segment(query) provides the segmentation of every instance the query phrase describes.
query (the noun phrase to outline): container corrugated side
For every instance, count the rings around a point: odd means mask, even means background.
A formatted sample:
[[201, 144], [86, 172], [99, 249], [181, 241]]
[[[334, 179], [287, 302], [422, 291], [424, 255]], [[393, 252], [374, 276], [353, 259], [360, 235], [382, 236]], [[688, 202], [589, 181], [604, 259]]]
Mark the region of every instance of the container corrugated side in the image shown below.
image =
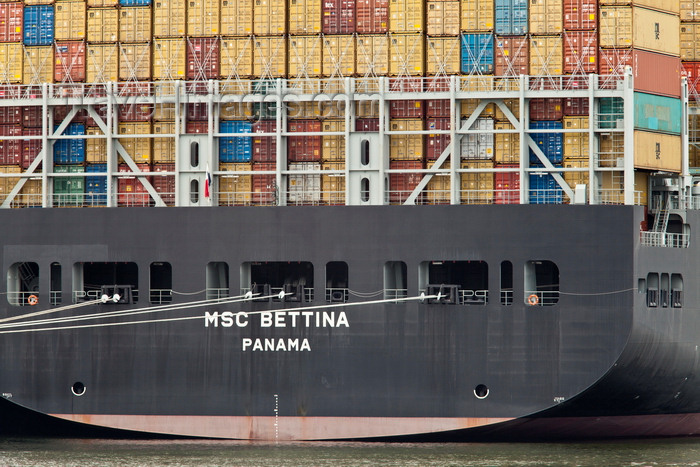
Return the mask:
[[5, 83], [22, 83], [23, 77], [23, 48], [21, 43], [2, 43], [0, 46], [0, 82]]
[[409, 172], [399, 173], [389, 173], [389, 202], [396, 204], [405, 202], [408, 197], [413, 191], [421, 180], [424, 175], [420, 172], [410, 172], [412, 170], [419, 170], [424, 168], [424, 164], [422, 161], [410, 160], [390, 160], [389, 169], [405, 170]]
[[138, 80], [147, 81], [151, 79], [151, 44], [119, 44], [119, 76], [120, 80]]
[[319, 35], [306, 36], [301, 35], [297, 36], [289, 36], [288, 41], [288, 74], [290, 78], [320, 77], [322, 70], [322, 37]]
[[[579, 184], [584, 184], [589, 185], [589, 171], [570, 171], [568, 172], [563, 172], [562, 176], [567, 184], [572, 188], [574, 188]], [[587, 157], [567, 157], [565, 154], [562, 166], [565, 168], [587, 168], [589, 160]]]
[[679, 15], [681, 8], [681, 4], [680, 0], [600, 0], [600, 5], [627, 5], [631, 4], [635, 6], [656, 10], [658, 10], [677, 15]]
[[358, 35], [356, 41], [357, 45], [356, 60], [356, 74], [363, 76], [382, 76], [388, 74], [389, 70], [389, 37], [386, 35]]
[[184, 38], [180, 39], [153, 39], [153, 48], [152, 77], [156, 80], [163, 80], [184, 79], [186, 74], [186, 43]]
[[[460, 70], [460, 42], [459, 37], [427, 37], [426, 66], [427, 73], [431, 75], [448, 75], [459, 74]], [[435, 2], [438, 3], [448, 3], [446, 2]]]
[[[423, 160], [424, 156], [423, 138], [423, 134], [392, 134], [390, 137], [390, 160], [394, 161], [403, 160], [409, 160], [418, 161]], [[423, 120], [419, 118], [414, 119], [392, 119], [390, 122], [390, 130], [399, 132], [402, 131], [419, 131], [423, 130]]]
[[[55, 177], [53, 185], [54, 201], [55, 205], [62, 206], [79, 206], [83, 204], [83, 200], [85, 189], [85, 181], [84, 177]], [[83, 173], [85, 168], [81, 165], [65, 165], [53, 167], [56, 173]]]
[[529, 30], [530, 34], [541, 35], [549, 35], [558, 34], [563, 31], [563, 4], [562, 0], [530, 0], [529, 9]]
[[253, 33], [257, 36], [285, 34], [286, 30], [286, 4], [285, 0], [256, 0], [254, 4]]
[[[450, 133], [439, 133], [435, 133], [426, 135], [426, 160], [431, 161], [438, 159], [439, 157], [448, 146], [450, 142]], [[429, 117], [426, 121], [426, 130], [450, 130], [451, 124], [451, 119], [448, 117]]]
[[494, 74], [497, 76], [518, 76], [522, 74], [528, 74], [529, 70], [529, 40], [527, 36], [498, 36], [495, 40], [495, 70]]
[[214, 36], [220, 34], [220, 7], [218, 2], [215, 3], [208, 0], [189, 0], [187, 8], [187, 32], [188, 36], [193, 36], [197, 37], [206, 36]]
[[460, 4], [459, 0], [427, 0], [427, 34], [430, 36], [457, 36], [460, 31]]
[[522, 35], [528, 33], [528, 5], [526, 0], [495, 0], [495, 30], [496, 34], [507, 35]]
[[104, 83], [118, 80], [119, 64], [119, 52], [117, 44], [94, 44], [88, 43], [87, 47], [86, 68], [86, 81], [89, 83]]
[[24, 44], [30, 46], [42, 46], [51, 45], [54, 40], [54, 12], [53, 5], [38, 5], [34, 6], [26, 6], [24, 9], [23, 35], [24, 39]]
[[103, 136], [100, 138], [85, 138], [86, 152], [86, 162], [91, 163], [105, 163], [107, 160], [107, 149], [106, 138], [104, 138], [104, 134], [99, 127], [87, 127], [85, 133], [86, 135], [93, 136]]
[[49, 83], [53, 81], [53, 68], [54, 46], [46, 46], [24, 47], [23, 60], [23, 84], [38, 85], [44, 83]]
[[680, 21], [677, 15], [631, 6], [605, 6], [600, 8], [600, 19], [599, 30], [601, 47], [633, 47], [673, 55], [680, 55], [680, 39], [679, 35]]
[[58, 41], [75, 40], [81, 40], [85, 38], [86, 34], [86, 5], [84, 1], [61, 1], [54, 4], [55, 18], [55, 26], [54, 39]]
[[[292, 35], [302, 35], [317, 34], [321, 33], [322, 0], [289, 0], [288, 8], [289, 22], [289, 26], [288, 33]], [[222, 23], [224, 18], [222, 10]]]
[[[494, 204], [519, 204], [520, 174], [516, 171], [497, 171], [494, 174]], [[494, 169], [518, 168], [518, 164], [498, 164], [494, 165]]]
[[320, 162], [290, 162], [288, 165], [289, 175], [288, 173], [287, 184], [288, 189], [287, 198], [288, 203], [293, 204], [319, 204], [321, 197], [321, 174], [317, 173], [306, 173], [294, 174], [293, 172], [321, 171], [321, 166]]
[[424, 30], [425, 4], [424, 0], [390, 0], [389, 5], [389, 31], [393, 33], [397, 33], [420, 32]]
[[187, 67], [186, 78], [189, 80], [207, 80], [219, 78], [220, 50], [220, 43], [218, 37], [192, 37], [187, 39]]
[[679, 15], [682, 22], [700, 21], [700, 0], [688, 0], [680, 2], [679, 10], [680, 9]]
[[592, 30], [596, 28], [598, 23], [598, 4], [597, 0], [563, 0], [563, 25], [565, 30]]
[[260, 135], [260, 133], [275, 133], [276, 129], [276, 120], [259, 120], [253, 123], [252, 132], [253, 130], [253, 154], [252, 158], [253, 162], [272, 162], [276, 161], [276, 135]]
[[[152, 8], [153, 22], [153, 36], [157, 38], [176, 37], [185, 35], [186, 27], [186, 0], [156, 0], [153, 4]], [[230, 0], [223, 0], [222, 5], [222, 15], [226, 8], [223, 4]], [[252, 12], [252, 1], [250, 7]]]
[[563, 34], [564, 68], [564, 73], [581, 75], [585, 74], [596, 73], [598, 66], [598, 46], [597, 33], [594, 31], [567, 31]]
[[249, 37], [241, 38], [222, 38], [220, 49], [220, 66], [222, 78], [227, 79], [253, 77], [253, 39]]
[[5, 165], [20, 165], [22, 161], [22, 147], [20, 139], [8, 139], [2, 137], [6, 136], [22, 136], [22, 127], [17, 124], [0, 124], [0, 164]]
[[417, 34], [390, 34], [389, 62], [389, 74], [393, 76], [402, 76], [411, 75], [415, 76], [422, 75], [424, 71], [425, 53], [425, 44], [423, 35]]
[[[165, 122], [157, 121], [152, 124], [152, 130], [154, 135], [163, 135], [154, 137], [152, 143], [152, 159], [154, 163], [175, 163], [175, 140], [174, 136], [175, 130], [175, 122]], [[166, 135], [174, 135], [172, 136], [164, 136]]]
[[22, 31], [23, 3], [15, 2], [17, 3], [0, 3], [0, 42], [21, 42], [23, 37]]
[[493, 31], [495, 22], [494, 13], [494, 0], [460, 0], [461, 8], [461, 21], [460, 30], [466, 32], [480, 32]]
[[86, 75], [86, 45], [84, 41], [72, 41], [68, 42], [55, 42], [54, 79], [56, 83], [71, 82], [81, 82], [85, 81]]
[[680, 99], [638, 92], [634, 93], [634, 124], [636, 128], [680, 135], [682, 118], [682, 108]]
[[[321, 175], [321, 187], [322, 189], [321, 198], [324, 204], [337, 205], [341, 205], [345, 204], [345, 177], [343, 173], [330, 173]], [[346, 168], [344, 162], [325, 162], [321, 164], [321, 170], [326, 171], [342, 171]]]
[[469, 74], [477, 73], [488, 74], [493, 73], [494, 67], [494, 38], [492, 34], [463, 34], [461, 37], [461, 72]]
[[[463, 172], [461, 175], [460, 197], [463, 204], [490, 204], [493, 202], [494, 178], [493, 172]], [[490, 160], [463, 160], [460, 165], [461, 169], [483, 169], [493, 167], [493, 162]]]
[[631, 66], [633, 74], [635, 90], [651, 93], [667, 95], [677, 97], [681, 94], [681, 84], [679, 78], [681, 63], [679, 56], [673, 56], [635, 49], [601, 49], [599, 53], [599, 82], [602, 87], [616, 88], [617, 80], [624, 75], [625, 66]]
[[[54, 164], [77, 164], [85, 162], [85, 139], [81, 138], [68, 138], [57, 140], [53, 145]], [[85, 125], [76, 123], [70, 123], [60, 135], [85, 135]], [[54, 131], [58, 130], [58, 125], [55, 125]]]
[[355, 0], [324, 0], [322, 7], [322, 32], [325, 34], [351, 34], [355, 32]]
[[663, 170], [678, 173], [681, 171], [681, 140], [680, 136], [639, 130], [634, 130], [634, 162], [635, 168], [640, 168], [652, 170]]
[[[518, 133], [495, 132], [494, 137], [494, 160], [496, 163], [509, 164], [518, 164], [520, 159], [520, 137]], [[510, 123], [504, 122], [496, 122], [494, 126], [494, 130], [513, 130], [514, 128]]]
[[[4, 201], [4, 200], [17, 183], [20, 177], [0, 177], [0, 201]], [[17, 165], [0, 165], [0, 173], [7, 174], [15, 173], [19, 174], [22, 169]]]
[[[564, 133], [564, 147], [563, 152], [564, 162], [568, 158], [587, 158], [589, 154], [589, 133], [586, 131], [578, 133]], [[564, 129], [588, 129], [588, 124], [589, 120], [587, 116], [568, 116], [563, 118], [563, 125]]]
[[10, 106], [6, 107], [0, 107], [0, 122], [3, 122], [5, 124], [13, 124], [22, 125], [23, 121], [23, 107], [17, 106]]
[[683, 75], [687, 77], [688, 91], [688, 98], [692, 101], [697, 101], [700, 97], [700, 62], [696, 61], [690, 61], [686, 62], [682, 62], [683, 70]]
[[152, 38], [152, 20], [151, 18], [152, 14], [150, 5], [143, 7], [120, 8], [119, 27], [119, 38], [120, 42], [149, 42]]
[[563, 54], [563, 47], [561, 34], [556, 36], [541, 36], [531, 37], [530, 44], [530, 75], [537, 76], [556, 76], [562, 74]]
[[[117, 181], [118, 197], [118, 206], [148, 206], [150, 202], [150, 196], [140, 180], [134, 175], [130, 167], [126, 164], [121, 163], [118, 167], [120, 174]], [[150, 172], [150, 165], [146, 163], [137, 164], [140, 172]], [[150, 182], [151, 178], [149, 175], [147, 178]]]
[[[175, 202], [175, 192], [176, 188], [175, 179], [175, 175], [152, 175], [151, 179], [153, 187], [167, 206], [173, 206]], [[154, 163], [152, 166], [152, 172], [158, 173], [167, 172], [175, 172], [175, 163]]]
[[147, 122], [120, 122], [118, 126], [118, 132], [120, 136], [119, 141], [126, 151], [137, 164], [144, 163], [150, 164], [152, 156], [152, 142], [151, 138], [145, 137], [122, 137], [122, 135], [144, 135], [151, 134], [151, 124]]
[[[93, 7], [113, 7], [118, 5], [118, 0], [87, 0], [86, 4], [88, 8]], [[41, 3], [46, 3], [48, 2], [42, 0]], [[29, 1], [25, 0], [25, 3], [29, 3]]]
[[[219, 138], [219, 161], [224, 163], [243, 162], [251, 162], [252, 158], [252, 137], [243, 137], [239, 136], [231, 137], [225, 137], [223, 136]], [[219, 129], [219, 133], [252, 133], [252, 123], [247, 121], [221, 121]]]
[[253, 39], [254, 58], [253, 67], [253, 75], [262, 78], [266, 78], [285, 77], [287, 71], [286, 67], [287, 47], [286, 38], [282, 36], [277, 37], [273, 36], [265, 37], [260, 36]]
[[[345, 139], [344, 135], [322, 135], [322, 162], [341, 162], [345, 161]], [[328, 133], [331, 132], [345, 132], [345, 119], [327, 119], [322, 122], [322, 132]]]
[[119, 11], [112, 8], [89, 8], [87, 11], [87, 42], [92, 43], [110, 42], [114, 43], [118, 41], [119, 35]]
[[[549, 161], [554, 164], [561, 164], [563, 155], [563, 137], [561, 132], [545, 132], [541, 133], [532, 133], [531, 137], [542, 151]], [[564, 128], [561, 121], [530, 121], [530, 129], [551, 129], [555, 130]], [[535, 166], [542, 167], [542, 163], [537, 155], [530, 148], [530, 163]]]
[[[492, 159], [494, 155], [494, 119], [489, 117], [480, 117], [471, 125], [470, 130], [480, 130], [486, 132], [470, 133], [462, 135], [459, 152], [462, 159], [477, 159], [481, 160]], [[462, 119], [461, 123], [463, 127], [467, 119]]]
[[682, 22], [680, 29], [680, 59], [690, 61], [700, 60], [700, 22], [696, 23], [690, 23]]
[[[432, 205], [441, 204], [449, 204], [451, 197], [451, 174], [448, 172], [438, 172], [432, 175], [422, 193], [427, 203]], [[440, 168], [443, 169], [449, 169], [450, 165], [449, 161], [445, 161]], [[434, 163], [432, 161], [427, 164], [427, 168], [431, 168]]]
[[[321, 121], [308, 119], [306, 120], [289, 120], [287, 127], [288, 134], [287, 138], [287, 156], [289, 162], [320, 162], [321, 158]], [[290, 135], [297, 132], [317, 133], [313, 135], [297, 136]]]
[[375, 34], [388, 32], [389, 12], [389, 0], [356, 0], [356, 32], [359, 34]]
[[218, 182], [219, 192], [219, 202], [228, 205], [242, 205], [249, 204], [252, 200], [253, 185], [252, 184], [252, 175], [238, 173], [241, 172], [251, 172], [253, 168], [251, 163], [220, 163], [219, 170], [226, 173], [220, 174]]
[[563, 115], [563, 98], [536, 98], [530, 100], [529, 111], [531, 120], [560, 120]]

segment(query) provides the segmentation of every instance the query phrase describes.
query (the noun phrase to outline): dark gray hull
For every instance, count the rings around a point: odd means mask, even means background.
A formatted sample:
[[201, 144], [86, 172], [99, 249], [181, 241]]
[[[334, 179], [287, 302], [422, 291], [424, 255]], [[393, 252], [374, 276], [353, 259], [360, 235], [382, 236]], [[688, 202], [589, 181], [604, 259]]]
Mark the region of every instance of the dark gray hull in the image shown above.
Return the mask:
[[[77, 262], [132, 262], [138, 265], [139, 302], [134, 305], [103, 304], [59, 311], [58, 317], [148, 307], [149, 264], [167, 261], [172, 267], [172, 290], [183, 292], [204, 291], [206, 264], [215, 261], [229, 264], [230, 295], [238, 295], [245, 262], [312, 262], [314, 298], [310, 303], [275, 302], [217, 305], [62, 324], [60, 330], [0, 334], [0, 389], [7, 401], [39, 413], [91, 425], [151, 434], [256, 439], [347, 439], [403, 437], [512, 437], [685, 435], [700, 432], [700, 385], [696, 384], [700, 327], [697, 278], [699, 253], [691, 240], [690, 249], [642, 247], [638, 238], [643, 208], [618, 206], [391, 206], [365, 207], [102, 209], [90, 210], [50, 209], [0, 211], [3, 272], [17, 262], [34, 261], [39, 268], [38, 306], [0, 305], [0, 319], [48, 309], [49, 271], [53, 262], [62, 265], [63, 305], [69, 304]], [[408, 297], [419, 297], [423, 261], [484, 261], [488, 266], [488, 303], [460, 305], [433, 304], [418, 300], [357, 305], [369, 298], [351, 297], [345, 305], [325, 301], [326, 266], [330, 262], [347, 262], [349, 289], [367, 294], [386, 289], [386, 262], [404, 261]], [[558, 301], [550, 306], [528, 306], [523, 264], [544, 260], [557, 264], [559, 275]], [[645, 295], [637, 292], [638, 283], [650, 270], [684, 276], [684, 306], [647, 308]], [[206, 325], [205, 313], [248, 312], [246, 326]], [[503, 261], [512, 262], [512, 303], [501, 303]], [[284, 319], [265, 327], [257, 311], [286, 310]], [[307, 322], [288, 313], [302, 307], [315, 307]], [[333, 314], [334, 325], [315, 324], [316, 312]], [[174, 295], [173, 304], [205, 298], [201, 295]], [[1, 430], [8, 433], [21, 424], [5, 417]], [[687, 214], [691, 230], [700, 228], [696, 212]], [[78, 396], [70, 389], [80, 381], [86, 390]], [[477, 397], [480, 385], [489, 389], [485, 398]], [[113, 326], [104, 324], [145, 321], [154, 322]], [[264, 349], [267, 338], [276, 350]]]

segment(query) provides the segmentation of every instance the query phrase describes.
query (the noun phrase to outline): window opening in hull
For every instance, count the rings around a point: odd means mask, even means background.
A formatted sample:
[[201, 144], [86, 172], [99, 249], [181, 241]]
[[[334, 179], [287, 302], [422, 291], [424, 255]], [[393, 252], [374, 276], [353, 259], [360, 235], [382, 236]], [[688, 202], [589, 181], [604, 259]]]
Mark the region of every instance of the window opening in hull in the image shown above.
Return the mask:
[[557, 303], [559, 298], [559, 271], [557, 265], [551, 261], [545, 260], [532, 260], [525, 263], [525, 298], [525, 304], [532, 306], [551, 306]]
[[19, 262], [11, 265], [7, 273], [7, 300], [11, 305], [22, 306], [30, 306], [38, 303], [39, 295], [39, 267], [37, 263], [33, 262]]
[[679, 308], [683, 307], [683, 278], [681, 274], [671, 274], [671, 303], [673, 308]]
[[429, 303], [482, 305], [488, 303], [488, 264], [483, 261], [426, 261], [421, 263], [419, 275], [421, 288], [425, 290], [427, 295], [439, 295], [439, 298], [429, 299]]
[[646, 301], [647, 307], [657, 307], [659, 302], [659, 277], [658, 273], [648, 273], [646, 283], [647, 281]]
[[384, 270], [384, 299], [390, 300], [407, 297], [407, 267], [405, 262], [399, 261], [389, 261], [385, 263]]
[[339, 261], [336, 261], [327, 263], [326, 268], [326, 302], [347, 302], [348, 298], [348, 267], [347, 263]]
[[105, 295], [108, 299], [108, 303], [116, 303], [123, 304], [136, 303], [138, 299], [138, 268], [136, 263], [130, 262], [83, 262], [74, 264], [73, 279], [73, 298], [74, 304], [81, 301], [101, 299]]
[[503, 261], [501, 264], [501, 284], [500, 299], [502, 305], [512, 305], [513, 301], [513, 269], [511, 261]]
[[206, 298], [207, 300], [224, 298], [229, 296], [229, 268], [227, 263], [223, 262], [211, 262], [207, 264], [206, 273]]
[[169, 262], [155, 262], [150, 264], [150, 291], [149, 295], [150, 303], [157, 304], [170, 303], [172, 300], [172, 268]]
[[312, 263], [305, 261], [281, 261], [279, 262], [245, 262], [242, 267], [243, 271], [241, 277], [242, 292], [250, 291], [259, 294], [258, 297], [269, 297], [258, 299], [264, 301], [271, 300], [289, 302], [311, 302], [314, 298], [314, 275]]
[[55, 262], [51, 264], [50, 275], [50, 304], [53, 306], [61, 304], [62, 300], [62, 280], [61, 267], [60, 263]]

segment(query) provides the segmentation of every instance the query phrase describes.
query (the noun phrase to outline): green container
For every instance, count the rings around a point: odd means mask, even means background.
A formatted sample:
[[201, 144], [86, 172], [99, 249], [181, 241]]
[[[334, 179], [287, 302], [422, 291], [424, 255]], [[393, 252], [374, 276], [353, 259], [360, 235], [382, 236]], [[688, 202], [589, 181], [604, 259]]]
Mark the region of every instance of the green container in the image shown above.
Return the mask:
[[614, 98], [601, 98], [599, 101], [599, 112], [598, 116], [599, 126], [602, 129], [613, 129], [618, 128], [618, 121], [622, 121], [624, 118], [624, 106], [622, 98], [612, 97]]
[[634, 97], [634, 124], [635, 128], [672, 134], [680, 134], [681, 130], [681, 118], [682, 116], [680, 99], [676, 98], [638, 92], [634, 92]]
[[[54, 206], [81, 206], [83, 203], [83, 199], [85, 191], [85, 177], [55, 177], [53, 186], [54, 202]], [[83, 173], [85, 168], [81, 165], [57, 165], [53, 167], [55, 173]]]

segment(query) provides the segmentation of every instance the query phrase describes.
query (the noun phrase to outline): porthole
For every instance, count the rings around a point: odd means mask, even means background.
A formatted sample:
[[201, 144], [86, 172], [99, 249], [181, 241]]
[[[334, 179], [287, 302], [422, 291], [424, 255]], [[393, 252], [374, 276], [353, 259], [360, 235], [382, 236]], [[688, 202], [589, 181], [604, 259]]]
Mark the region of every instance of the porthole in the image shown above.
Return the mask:
[[474, 395], [479, 399], [484, 399], [489, 395], [489, 391], [488, 387], [482, 384], [478, 384], [474, 389]]
[[85, 385], [81, 382], [78, 381], [73, 384], [71, 388], [72, 393], [76, 396], [81, 396], [85, 394], [86, 389]]

